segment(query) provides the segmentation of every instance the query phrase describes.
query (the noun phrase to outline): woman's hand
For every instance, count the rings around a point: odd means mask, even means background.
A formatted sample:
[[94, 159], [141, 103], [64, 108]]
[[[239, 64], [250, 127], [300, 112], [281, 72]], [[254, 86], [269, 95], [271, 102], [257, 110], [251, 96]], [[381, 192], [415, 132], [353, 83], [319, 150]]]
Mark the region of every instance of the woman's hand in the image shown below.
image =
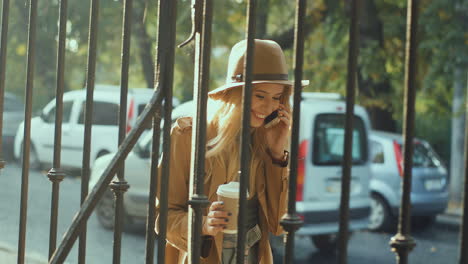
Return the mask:
[[290, 114], [288, 110], [281, 103], [278, 112], [278, 118], [280, 118], [280, 122], [276, 125], [267, 130], [266, 135], [267, 142], [269, 150], [273, 158], [277, 159], [281, 159], [284, 154], [284, 150], [286, 150], [288, 142], [288, 138], [290, 135]]
[[205, 223], [203, 227], [203, 235], [209, 235], [214, 236], [225, 228], [228, 221], [228, 216], [230, 216], [230, 213], [223, 210], [225, 204], [221, 201], [216, 201], [211, 204]]

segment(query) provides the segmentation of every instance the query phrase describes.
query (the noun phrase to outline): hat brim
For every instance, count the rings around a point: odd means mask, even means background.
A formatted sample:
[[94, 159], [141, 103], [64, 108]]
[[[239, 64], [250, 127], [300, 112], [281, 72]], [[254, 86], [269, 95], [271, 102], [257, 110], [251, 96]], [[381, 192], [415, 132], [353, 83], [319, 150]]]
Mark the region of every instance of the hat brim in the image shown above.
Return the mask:
[[[237, 82], [235, 83], [228, 83], [213, 90], [208, 93], [208, 96], [213, 99], [217, 99], [233, 88], [240, 87], [245, 85], [245, 82]], [[290, 86], [291, 86], [295, 85], [293, 81], [281, 80], [260, 80], [256, 81], [252, 81], [252, 84], [261, 84], [265, 83], [274, 84], [282, 84]], [[309, 85], [309, 80], [302, 80], [301, 82], [301, 86], [303, 87]]]

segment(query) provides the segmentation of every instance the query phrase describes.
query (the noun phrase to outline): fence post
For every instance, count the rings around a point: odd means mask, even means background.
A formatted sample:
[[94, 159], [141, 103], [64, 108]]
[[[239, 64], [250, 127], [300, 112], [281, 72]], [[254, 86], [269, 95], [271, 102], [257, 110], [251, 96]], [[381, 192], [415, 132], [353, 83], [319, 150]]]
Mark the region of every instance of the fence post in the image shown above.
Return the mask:
[[304, 44], [304, 21], [306, 9], [306, 0], [296, 0], [296, 9], [294, 43], [294, 99], [292, 115], [291, 141], [290, 154], [291, 152], [289, 171], [288, 202], [287, 214], [283, 216], [280, 222], [286, 232], [285, 239], [285, 252], [283, 260], [283, 263], [294, 263], [294, 242], [296, 230], [303, 224], [303, 220], [298, 215], [296, 211], [297, 172], [298, 164], [298, 151], [299, 139], [300, 117], [300, 105], [302, 94], [302, 80]]
[[405, 68], [405, 81], [404, 85], [405, 89], [404, 108], [404, 160], [402, 194], [400, 210], [399, 216], [398, 233], [391, 238], [390, 245], [392, 249], [397, 255], [397, 262], [401, 264], [407, 264], [409, 252], [413, 249], [416, 244], [410, 234], [410, 220], [411, 215], [410, 210], [410, 200], [413, 160], [413, 143], [415, 106], [416, 78], [416, 64], [417, 46], [416, 39], [418, 15], [418, 0], [408, 0], [407, 15], [406, 49]]
[[[7, 45], [8, 26], [9, 12], [9, 0], [3, 0], [2, 13], [1, 29], [1, 33], [0, 40], [1, 38], [0, 49], [0, 109], [4, 109], [3, 105], [4, 103], [5, 80], [6, 70]], [[3, 111], [0, 111], [0, 169], [5, 168], [5, 161], [3, 158], [2, 148], [3, 116]]]
[[18, 263], [20, 264], [24, 263], [26, 246], [26, 229], [27, 215], [28, 197], [29, 175], [30, 142], [31, 134], [32, 103], [33, 93], [34, 67], [35, 62], [36, 36], [37, 6], [37, 0], [31, 0], [30, 3], [29, 14], [28, 37], [27, 67], [26, 71], [25, 104], [24, 133], [22, 151], [22, 157], [23, 161], [22, 166], [21, 196], [20, 217], [18, 248]]

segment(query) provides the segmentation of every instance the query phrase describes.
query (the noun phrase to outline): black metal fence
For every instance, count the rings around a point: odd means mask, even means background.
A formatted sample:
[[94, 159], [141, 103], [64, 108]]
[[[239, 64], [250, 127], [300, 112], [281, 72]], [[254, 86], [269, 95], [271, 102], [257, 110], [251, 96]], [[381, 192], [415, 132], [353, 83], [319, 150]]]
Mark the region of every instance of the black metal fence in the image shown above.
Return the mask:
[[[93, 103], [93, 94], [95, 83], [97, 32], [99, 21], [99, 0], [91, 0], [87, 70], [87, 88], [83, 153], [81, 200], [81, 208], [57, 247], [57, 237], [58, 207], [60, 183], [66, 176], [61, 169], [61, 138], [62, 132], [66, 29], [67, 13], [67, 0], [60, 0], [60, 16], [58, 37], [55, 134], [53, 166], [48, 175], [52, 185], [49, 255], [49, 263], [63, 263], [79, 236], [79, 263], [85, 263], [86, 247], [86, 222], [109, 185], [115, 194], [115, 218], [113, 263], [120, 263], [123, 197], [129, 186], [124, 177], [124, 161], [149, 122], [153, 122], [152, 164], [148, 204], [154, 204], [158, 179], [161, 183], [161, 209], [158, 243], [158, 263], [164, 263], [166, 238], [169, 166], [163, 166], [162, 175], [158, 175], [157, 165], [160, 141], [160, 123], [162, 118], [166, 121], [163, 130], [163, 152], [170, 153], [170, 129], [176, 25], [177, 1], [159, 0], [157, 57], [155, 63], [154, 94], [138, 120], [136, 126], [125, 137], [125, 125], [128, 85], [132, 0], [124, 0], [121, 69], [121, 91], [119, 121], [119, 149], [93, 189], [88, 194]], [[193, 170], [190, 176], [194, 193], [190, 193], [189, 206], [189, 263], [200, 263], [200, 252], [202, 209], [207, 206], [208, 200], [203, 191], [204, 166], [208, 83], [209, 78], [213, 0], [192, 0], [193, 32], [188, 41], [195, 41], [196, 59], [194, 91], [197, 102], [197, 117], [194, 123], [194, 136], [197, 140], [192, 154]], [[284, 263], [293, 263], [294, 235], [303, 222], [296, 211], [296, 194], [298, 145], [302, 71], [304, 60], [304, 32], [306, 0], [297, 0], [294, 42], [294, 104], [292, 123], [291, 160], [289, 168], [289, 195], [288, 210], [280, 223], [286, 232]], [[351, 1], [346, 99], [345, 143], [341, 194], [338, 263], [346, 263], [347, 253], [352, 142], [353, 118], [358, 51], [359, 0]], [[21, 197], [17, 263], [25, 263], [25, 258], [28, 203], [28, 188], [32, 106], [37, 14], [37, 0], [29, 0], [29, 21], [25, 107]], [[245, 70], [246, 82], [243, 97], [243, 122], [241, 138], [240, 201], [239, 223], [246, 222], [246, 185], [248, 181], [250, 153], [249, 147], [249, 133], [253, 55], [257, 1], [249, 0], [247, 6], [246, 40], [248, 44]], [[412, 142], [414, 127], [416, 44], [418, 13], [418, 0], [408, 0], [406, 48], [404, 142]], [[391, 240], [391, 249], [397, 253], [397, 263], [408, 263], [408, 255], [415, 244], [410, 234], [410, 199], [413, 144], [404, 144], [404, 178], [398, 232]], [[5, 81], [7, 40], [9, 15], [9, 0], [3, 0], [0, 55], [0, 108], [3, 108]], [[149, 206], [147, 217], [146, 250], [146, 263], [153, 263], [155, 242], [155, 206]], [[459, 263], [467, 263], [468, 215], [465, 205], [462, 224]], [[244, 225], [240, 224], [237, 246], [238, 252], [243, 252], [246, 232]], [[168, 164], [168, 155], [164, 155], [162, 164]], [[238, 254], [237, 263], [243, 263], [242, 254]], [[464, 205], [468, 204], [468, 195], [464, 196]], [[468, 180], [465, 180], [465, 194], [468, 189]], [[466, 156], [468, 147], [465, 147], [465, 164], [468, 164]], [[0, 111], [0, 120], [3, 120], [3, 111]], [[1, 169], [6, 163], [0, 160]], [[465, 179], [468, 173], [465, 166]]]

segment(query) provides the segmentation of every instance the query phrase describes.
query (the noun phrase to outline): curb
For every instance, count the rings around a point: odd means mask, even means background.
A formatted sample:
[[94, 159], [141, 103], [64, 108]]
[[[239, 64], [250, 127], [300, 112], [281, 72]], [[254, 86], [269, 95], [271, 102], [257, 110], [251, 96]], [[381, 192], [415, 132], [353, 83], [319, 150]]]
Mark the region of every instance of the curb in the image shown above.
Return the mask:
[[445, 213], [437, 215], [435, 223], [437, 225], [443, 226], [452, 229], [456, 229], [458, 230], [460, 228], [462, 220], [461, 219], [461, 215], [457, 214], [449, 213]]

